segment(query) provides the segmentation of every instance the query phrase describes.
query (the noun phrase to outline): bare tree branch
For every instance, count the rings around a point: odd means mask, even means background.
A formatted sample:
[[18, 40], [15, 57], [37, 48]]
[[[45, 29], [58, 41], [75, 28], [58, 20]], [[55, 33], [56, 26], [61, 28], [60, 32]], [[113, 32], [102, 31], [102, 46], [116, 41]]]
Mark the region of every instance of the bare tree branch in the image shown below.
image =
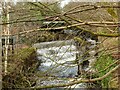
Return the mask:
[[61, 87], [71, 86], [72, 85], [82, 83], [93, 82], [101, 80], [105, 78], [115, 71], [120, 67], [120, 65], [119, 65], [115, 67], [111, 70], [101, 77], [92, 79], [83, 79], [72, 82], [65, 84], [61, 84], [53, 85], [43, 86], [33, 87], [34, 89], [47, 88]]

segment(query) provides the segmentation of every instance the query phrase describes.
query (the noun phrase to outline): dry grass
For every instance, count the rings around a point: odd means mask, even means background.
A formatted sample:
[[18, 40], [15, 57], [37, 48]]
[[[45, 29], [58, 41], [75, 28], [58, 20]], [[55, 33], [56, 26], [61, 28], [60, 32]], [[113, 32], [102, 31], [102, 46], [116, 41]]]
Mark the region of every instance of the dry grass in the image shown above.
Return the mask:
[[99, 37], [99, 41], [101, 42], [99, 46], [100, 49], [108, 49], [110, 50], [106, 50], [105, 53], [109, 54], [107, 53], [111, 54], [115, 54], [118, 53], [118, 38], [111, 38]]

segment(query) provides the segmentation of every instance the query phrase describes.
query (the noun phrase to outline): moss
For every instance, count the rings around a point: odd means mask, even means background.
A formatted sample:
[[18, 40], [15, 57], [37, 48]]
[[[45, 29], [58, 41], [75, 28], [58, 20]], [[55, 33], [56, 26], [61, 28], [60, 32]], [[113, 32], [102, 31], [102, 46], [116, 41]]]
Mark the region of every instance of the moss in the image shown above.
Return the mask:
[[25, 48], [21, 50], [20, 50], [16, 56], [18, 57], [16, 58], [23, 59], [23, 60], [27, 58], [31, 55], [31, 54], [35, 52], [35, 49], [33, 48]]

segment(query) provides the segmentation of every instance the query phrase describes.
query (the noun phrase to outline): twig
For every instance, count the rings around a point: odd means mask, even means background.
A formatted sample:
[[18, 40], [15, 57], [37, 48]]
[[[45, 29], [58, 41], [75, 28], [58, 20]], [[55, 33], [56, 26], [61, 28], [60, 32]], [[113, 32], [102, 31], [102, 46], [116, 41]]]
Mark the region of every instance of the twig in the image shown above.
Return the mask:
[[44, 86], [32, 87], [31, 88], [37, 89], [44, 88], [48, 88], [59, 87], [63, 87], [70, 86], [76, 84], [82, 83], [93, 82], [101, 80], [105, 78], [111, 74], [113, 72], [117, 70], [120, 66], [119, 65], [117, 66], [111, 70], [101, 77], [92, 79], [85, 79], [79, 80], [65, 84], [61, 84], [53, 85]]

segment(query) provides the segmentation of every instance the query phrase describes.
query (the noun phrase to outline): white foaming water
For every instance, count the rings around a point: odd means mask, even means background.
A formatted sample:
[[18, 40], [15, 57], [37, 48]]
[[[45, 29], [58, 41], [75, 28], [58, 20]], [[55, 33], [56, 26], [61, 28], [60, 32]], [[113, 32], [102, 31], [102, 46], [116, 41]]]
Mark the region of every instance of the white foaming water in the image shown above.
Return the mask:
[[[54, 46], [49, 47], [51, 46], [47, 47], [44, 46], [44, 48], [37, 49], [37, 51], [38, 59], [42, 61], [41, 66], [40, 65], [39, 70], [45, 71], [49, 71], [50, 68], [53, 69], [54, 73], [56, 71], [57, 73], [58, 74], [62, 76], [67, 76], [65, 77], [73, 76], [77, 75], [77, 69], [78, 71], [77, 67], [78, 68], [76, 64], [75, 65], [76, 53], [80, 53], [76, 50], [76, 47], [75, 46], [70, 44], [71, 45], [66, 44], [68, 45], [58, 46], [60, 47], [56, 46], [52, 47]], [[46, 42], [45, 44], [49, 44], [51, 44]], [[58, 71], [60, 70], [60, 72], [57, 72]], [[48, 45], [47, 45], [45, 46], [48, 46]], [[52, 73], [52, 70], [51, 71]]]
[[[76, 47], [73, 45], [64, 45], [66, 46], [62, 46], [56, 47], [54, 46], [49, 48], [47, 47], [42, 49], [38, 49], [37, 52], [39, 54], [44, 53], [48, 53], [49, 51], [49, 54], [51, 50], [55, 51], [57, 54], [57, 52], [61, 53], [65, 53], [67, 51], [71, 51], [76, 50]], [[47, 44], [47, 43], [46, 42], [46, 44]], [[54, 54], [55, 54], [55, 53], [54, 52]]]
[[[38, 43], [33, 46], [36, 47], [37, 45], [37, 51], [38, 59], [42, 62], [40, 66], [39, 65], [39, 70], [45, 72], [47, 72], [47, 74], [50, 74], [54, 76], [63, 77], [71, 77], [71, 78], [76, 76], [78, 71], [78, 67], [75, 61], [76, 60], [76, 56], [77, 52], [79, 54], [83, 54], [82, 51], [77, 51], [77, 49], [75, 45], [73, 40], [68, 40], [64, 41], [56, 41], [48, 42]], [[96, 53], [96, 51], [95, 50], [91, 50], [90, 52], [89, 50], [89, 54], [91, 58], [87, 61], [89, 61], [89, 65], [86, 69], [85, 67], [85, 71], [89, 71], [88, 70], [91, 72], [95, 71], [94, 70], [89, 68], [93, 67], [92, 66], [92, 65], [96, 59], [94, 56]], [[81, 84], [73, 85], [72, 86], [71, 88], [86, 88], [86, 83], [79, 83]], [[91, 44], [90, 48], [88, 49], [94, 49], [96, 45], [96, 44], [95, 40], [88, 39], [88, 42], [92, 43]], [[50, 85], [56, 82], [61, 82], [60, 80], [50, 81], [46, 81], [48, 80], [44, 81], [45, 86], [48, 83]], [[66, 81], [62, 81], [64, 82], [63, 83], [65, 82], [66, 84]], [[69, 80], [67, 81], [68, 82], [69, 82]]]
[[[38, 49], [37, 50], [38, 59], [42, 62], [40, 66], [39, 65], [39, 70], [46, 71], [50, 70], [51, 67], [51, 70], [54, 70], [54, 72], [59, 70], [59, 68], [64, 70], [60, 71], [61, 72], [57, 74], [65, 75], [62, 73], [65, 71], [67, 74], [68, 77], [70, 73], [70, 76], [72, 71], [75, 72], [71, 74], [74, 76], [77, 74], [78, 68], [78, 67], [75, 61], [76, 59], [76, 55], [77, 53], [81, 54], [79, 53], [83, 54], [81, 53], [83, 52], [77, 51], [76, 45], [75, 47], [74, 42], [73, 40], [68, 40], [64, 41], [56, 41], [48, 42], [38, 43], [33, 46], [37, 46]], [[88, 68], [91, 67], [93, 62], [97, 59], [93, 56], [95, 56], [96, 52], [94, 49], [94, 48], [96, 45], [96, 41], [89, 38], [86, 40], [91, 43], [91, 47], [93, 47], [93, 50], [89, 51], [89, 54], [91, 58], [87, 61], [89, 61], [89, 66], [86, 68], [90, 69]], [[82, 61], [81, 59], [80, 61]], [[67, 71], [69, 72], [66, 72]]]

